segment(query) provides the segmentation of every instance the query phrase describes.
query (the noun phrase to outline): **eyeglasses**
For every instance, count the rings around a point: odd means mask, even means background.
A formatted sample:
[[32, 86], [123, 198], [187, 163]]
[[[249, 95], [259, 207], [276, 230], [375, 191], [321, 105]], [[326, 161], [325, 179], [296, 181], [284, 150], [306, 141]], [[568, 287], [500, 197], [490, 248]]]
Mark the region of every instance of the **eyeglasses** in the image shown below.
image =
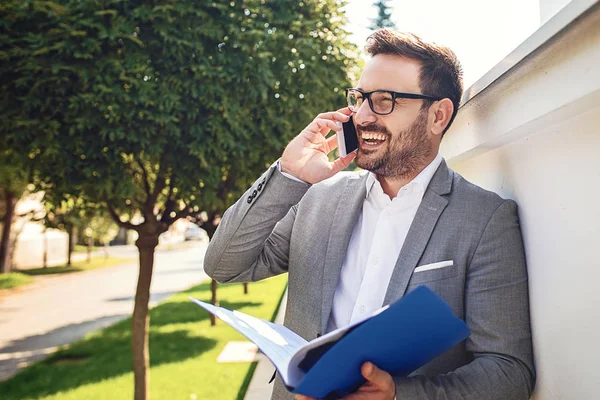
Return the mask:
[[442, 97], [437, 97], [421, 94], [398, 92], [383, 90], [377, 90], [369, 92], [365, 92], [359, 89], [353, 88], [347, 88], [346, 93], [348, 107], [352, 112], [356, 112], [366, 98], [372, 111], [376, 114], [381, 115], [386, 115], [392, 113], [397, 99], [401, 98], [410, 99], [424, 99], [436, 101], [442, 99]]

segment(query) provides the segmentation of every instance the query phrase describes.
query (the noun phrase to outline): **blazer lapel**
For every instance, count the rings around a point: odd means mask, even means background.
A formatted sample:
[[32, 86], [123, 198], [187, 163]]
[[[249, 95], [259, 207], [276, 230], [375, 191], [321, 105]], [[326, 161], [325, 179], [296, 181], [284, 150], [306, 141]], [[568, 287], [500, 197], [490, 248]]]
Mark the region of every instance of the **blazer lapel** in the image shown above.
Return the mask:
[[334, 215], [325, 257], [323, 280], [321, 320], [321, 332], [325, 334], [330, 314], [334, 295], [340, 276], [342, 266], [353, 230], [362, 208], [366, 193], [366, 174], [350, 176], [343, 192], [339, 198], [338, 204]]
[[449, 202], [444, 196], [450, 193], [452, 185], [452, 173], [448, 168], [445, 161], [441, 162], [426, 191], [412, 223], [398, 258], [387, 289], [383, 305], [387, 305], [403, 296], [413, 272], [423, 253], [429, 241], [431, 235], [440, 216]]

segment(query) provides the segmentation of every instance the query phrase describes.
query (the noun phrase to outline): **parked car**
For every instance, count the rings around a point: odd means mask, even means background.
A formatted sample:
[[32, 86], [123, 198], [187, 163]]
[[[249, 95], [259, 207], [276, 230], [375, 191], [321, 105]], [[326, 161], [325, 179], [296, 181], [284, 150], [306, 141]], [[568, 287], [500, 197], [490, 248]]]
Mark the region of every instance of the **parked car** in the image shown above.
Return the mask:
[[184, 237], [186, 241], [193, 240], [201, 240], [205, 238], [206, 234], [206, 232], [201, 229], [201, 228], [194, 224], [191, 224], [186, 230], [184, 234]]

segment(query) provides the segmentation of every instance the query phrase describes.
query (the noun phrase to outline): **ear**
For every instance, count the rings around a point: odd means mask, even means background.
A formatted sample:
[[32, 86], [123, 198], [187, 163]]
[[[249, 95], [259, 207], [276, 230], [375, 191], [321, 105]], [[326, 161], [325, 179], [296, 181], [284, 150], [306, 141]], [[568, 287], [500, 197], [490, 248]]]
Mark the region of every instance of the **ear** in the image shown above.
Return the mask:
[[431, 133], [440, 137], [448, 125], [452, 116], [454, 110], [454, 106], [451, 100], [447, 98], [445, 98], [433, 104], [430, 108], [430, 117], [432, 122], [431, 129]]

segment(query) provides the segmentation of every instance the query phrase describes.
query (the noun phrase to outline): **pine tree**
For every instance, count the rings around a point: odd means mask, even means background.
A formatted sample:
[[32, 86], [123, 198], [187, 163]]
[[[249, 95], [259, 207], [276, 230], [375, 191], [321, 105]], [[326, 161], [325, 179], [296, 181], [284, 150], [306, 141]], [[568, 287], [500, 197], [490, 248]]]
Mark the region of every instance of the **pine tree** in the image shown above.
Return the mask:
[[377, 17], [374, 19], [372, 19], [372, 23], [370, 28], [374, 30], [381, 28], [395, 28], [395, 24], [391, 21], [391, 13], [390, 8], [387, 4], [388, 0], [377, 0], [374, 4], [378, 11]]

